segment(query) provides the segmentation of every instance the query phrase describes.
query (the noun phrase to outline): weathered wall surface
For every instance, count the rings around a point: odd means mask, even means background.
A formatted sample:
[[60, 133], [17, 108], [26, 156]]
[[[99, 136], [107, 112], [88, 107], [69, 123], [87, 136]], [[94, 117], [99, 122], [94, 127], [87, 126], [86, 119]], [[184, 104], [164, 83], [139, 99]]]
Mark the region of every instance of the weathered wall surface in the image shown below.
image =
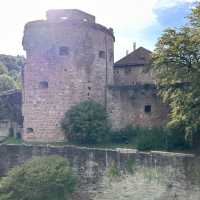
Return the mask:
[[[128, 125], [147, 127], [157, 126], [161, 126], [166, 123], [168, 118], [169, 108], [167, 105], [162, 102], [161, 98], [157, 95], [156, 86], [154, 85], [153, 74], [150, 72], [145, 72], [146, 66], [127, 66], [125, 67], [114, 67], [114, 85], [110, 88], [108, 98], [109, 103], [108, 108], [109, 115], [112, 122], [113, 127], [117, 129], [126, 127]], [[150, 112], [146, 112], [145, 109], [146, 106], [150, 106]]]
[[71, 146], [62, 147], [9, 145], [0, 145], [0, 174], [4, 175], [7, 170], [12, 167], [20, 164], [34, 156], [49, 155], [59, 155], [68, 159], [76, 174], [79, 180], [78, 183], [77, 191], [73, 196], [73, 200], [114, 200], [169, 200], [199, 200], [200, 196], [200, 166], [199, 168], [200, 158], [190, 155], [160, 152], [151, 152], [149, 153], [137, 152], [133, 150], [107, 150], [83, 148]]
[[35, 141], [56, 141], [65, 139], [60, 128], [60, 122], [63, 117], [65, 112], [74, 105], [82, 101], [91, 99], [103, 104], [105, 103], [106, 93], [106, 87], [107, 83], [111, 84], [113, 81], [113, 57], [114, 53], [113, 46], [114, 40], [113, 31], [95, 23], [95, 17], [81, 11], [73, 10], [63, 10], [53, 11], [48, 12], [48, 20], [30, 22], [25, 27], [23, 42], [24, 48], [27, 54], [27, 62], [24, 71], [23, 109], [24, 121], [24, 130], [23, 139]]
[[[168, 117], [169, 107], [163, 103], [161, 99], [157, 94], [156, 89], [152, 88], [146, 88], [142, 85], [128, 86], [129, 85], [120, 87], [115, 86], [109, 90], [109, 95], [110, 101], [108, 110], [112, 124], [114, 128], [122, 128], [128, 125], [138, 126], [146, 127], [161, 126], [166, 123]], [[145, 108], [146, 106], [150, 106], [151, 111], [146, 113]]]
[[154, 83], [153, 78], [153, 76], [151, 72], [145, 72], [145, 66], [131, 66], [127, 67], [114, 67], [114, 84], [117, 85], [133, 85], [137, 83], [143, 84], [150, 83]]

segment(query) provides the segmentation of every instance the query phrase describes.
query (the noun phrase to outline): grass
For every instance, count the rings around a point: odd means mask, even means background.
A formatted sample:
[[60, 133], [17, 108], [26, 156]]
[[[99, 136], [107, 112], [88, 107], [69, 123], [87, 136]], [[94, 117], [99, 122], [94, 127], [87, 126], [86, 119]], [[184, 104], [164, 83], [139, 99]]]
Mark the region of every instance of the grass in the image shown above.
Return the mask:
[[20, 139], [18, 139], [13, 137], [8, 137], [4, 142], [3, 140], [2, 144], [21, 144], [24, 142]]
[[26, 142], [20, 139], [17, 139], [13, 137], [8, 137], [4, 142], [3, 140], [2, 144], [14, 144], [21, 145], [19, 144], [36, 145], [44, 145], [59, 146], [57, 147], [62, 146], [71, 145], [82, 146], [90, 148], [106, 148], [110, 149], [121, 148], [134, 148], [136, 147], [132, 144], [120, 144], [110, 143], [102, 144], [98, 144], [88, 145], [90, 144], [79, 145], [74, 143], [68, 142], [54, 142], [50, 143], [38, 142]]

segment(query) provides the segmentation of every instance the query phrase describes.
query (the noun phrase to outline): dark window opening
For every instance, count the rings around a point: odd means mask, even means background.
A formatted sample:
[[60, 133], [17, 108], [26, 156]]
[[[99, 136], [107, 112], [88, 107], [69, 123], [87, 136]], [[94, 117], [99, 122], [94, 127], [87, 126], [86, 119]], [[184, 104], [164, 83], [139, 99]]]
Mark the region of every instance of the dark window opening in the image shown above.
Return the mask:
[[130, 68], [126, 68], [125, 71], [126, 76], [127, 75], [131, 73], [131, 69]]
[[109, 60], [110, 62], [113, 61], [113, 52], [110, 52], [109, 56]]
[[59, 55], [64, 56], [69, 54], [69, 48], [64, 46], [62, 47], [60, 47], [59, 50]]
[[88, 87], [88, 90], [91, 90], [91, 87]]
[[105, 51], [99, 51], [99, 58], [105, 58], [106, 56]]
[[41, 81], [39, 84], [39, 88], [43, 89], [47, 89], [48, 87], [48, 82], [46, 81]]
[[144, 110], [145, 113], [150, 113], [151, 111], [151, 105], [145, 105]]
[[33, 128], [27, 128], [26, 131], [28, 133], [33, 133], [34, 132]]
[[90, 93], [87, 94], [89, 98], [90, 94]]

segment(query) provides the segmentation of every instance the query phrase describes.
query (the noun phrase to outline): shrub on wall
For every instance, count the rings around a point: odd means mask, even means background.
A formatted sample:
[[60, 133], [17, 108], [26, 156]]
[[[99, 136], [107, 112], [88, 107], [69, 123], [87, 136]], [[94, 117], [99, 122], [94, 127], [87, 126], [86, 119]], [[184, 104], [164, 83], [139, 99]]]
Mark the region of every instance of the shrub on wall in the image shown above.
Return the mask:
[[75, 179], [69, 166], [67, 161], [63, 158], [59, 156], [50, 156], [46, 157], [36, 157], [22, 165], [18, 167], [16, 167], [9, 171], [7, 176], [1, 179], [0, 184], [0, 200], [42, 200], [46, 199], [51, 200], [65, 200], [69, 199], [70, 194], [72, 193], [75, 187]]
[[139, 128], [136, 140], [136, 145], [137, 149], [142, 150], [157, 150], [166, 149], [166, 141], [167, 143], [165, 131], [161, 128]]
[[181, 150], [190, 148], [190, 144], [189, 143], [185, 138], [183, 132], [181, 132], [181, 130], [165, 128], [161, 127], [159, 128], [156, 127], [152, 128], [139, 128], [138, 131], [136, 139], [136, 148], [138, 148], [140, 150], [177, 150], [175, 149]]
[[81, 144], [92, 144], [101, 143], [107, 141], [109, 130], [110, 130], [106, 111], [104, 107], [100, 104], [94, 101], [84, 101], [74, 106], [67, 112], [66, 113], [64, 118], [61, 124], [62, 128], [65, 132], [66, 136], [69, 141]]
[[139, 129], [132, 126], [133, 125], [129, 125], [124, 128], [119, 130], [111, 131], [110, 137], [110, 141], [113, 143], [125, 143], [125, 144], [133, 142], [133, 141], [137, 135], [137, 129]]

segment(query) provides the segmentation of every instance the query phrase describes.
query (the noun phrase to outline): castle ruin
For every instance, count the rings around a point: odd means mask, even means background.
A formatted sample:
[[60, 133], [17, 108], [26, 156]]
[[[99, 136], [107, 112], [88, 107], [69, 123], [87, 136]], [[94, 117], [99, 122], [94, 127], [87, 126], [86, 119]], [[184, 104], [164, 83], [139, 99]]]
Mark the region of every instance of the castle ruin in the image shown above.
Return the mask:
[[[142, 72], [147, 62], [151, 52], [143, 48], [139, 48], [115, 64], [114, 63], [114, 42], [115, 40], [112, 28], [107, 28], [95, 22], [95, 17], [80, 10], [68, 9], [66, 10], [51, 10], [47, 11], [47, 19], [30, 22], [26, 24], [24, 32], [23, 45], [27, 58], [27, 62], [23, 72], [23, 114], [24, 118], [23, 129], [23, 139], [27, 141], [43, 141], [48, 142], [64, 140], [64, 135], [61, 130], [60, 123], [66, 111], [81, 101], [89, 100], [93, 100], [104, 105], [108, 112], [114, 128], [122, 128], [129, 124], [138, 125], [145, 125], [149, 126], [160, 125], [166, 121], [167, 115], [167, 106], [163, 105], [159, 98], [154, 87], [149, 90], [144, 89], [144, 85], [154, 85], [153, 79], [150, 73]], [[136, 91], [136, 87], [141, 89]]]

